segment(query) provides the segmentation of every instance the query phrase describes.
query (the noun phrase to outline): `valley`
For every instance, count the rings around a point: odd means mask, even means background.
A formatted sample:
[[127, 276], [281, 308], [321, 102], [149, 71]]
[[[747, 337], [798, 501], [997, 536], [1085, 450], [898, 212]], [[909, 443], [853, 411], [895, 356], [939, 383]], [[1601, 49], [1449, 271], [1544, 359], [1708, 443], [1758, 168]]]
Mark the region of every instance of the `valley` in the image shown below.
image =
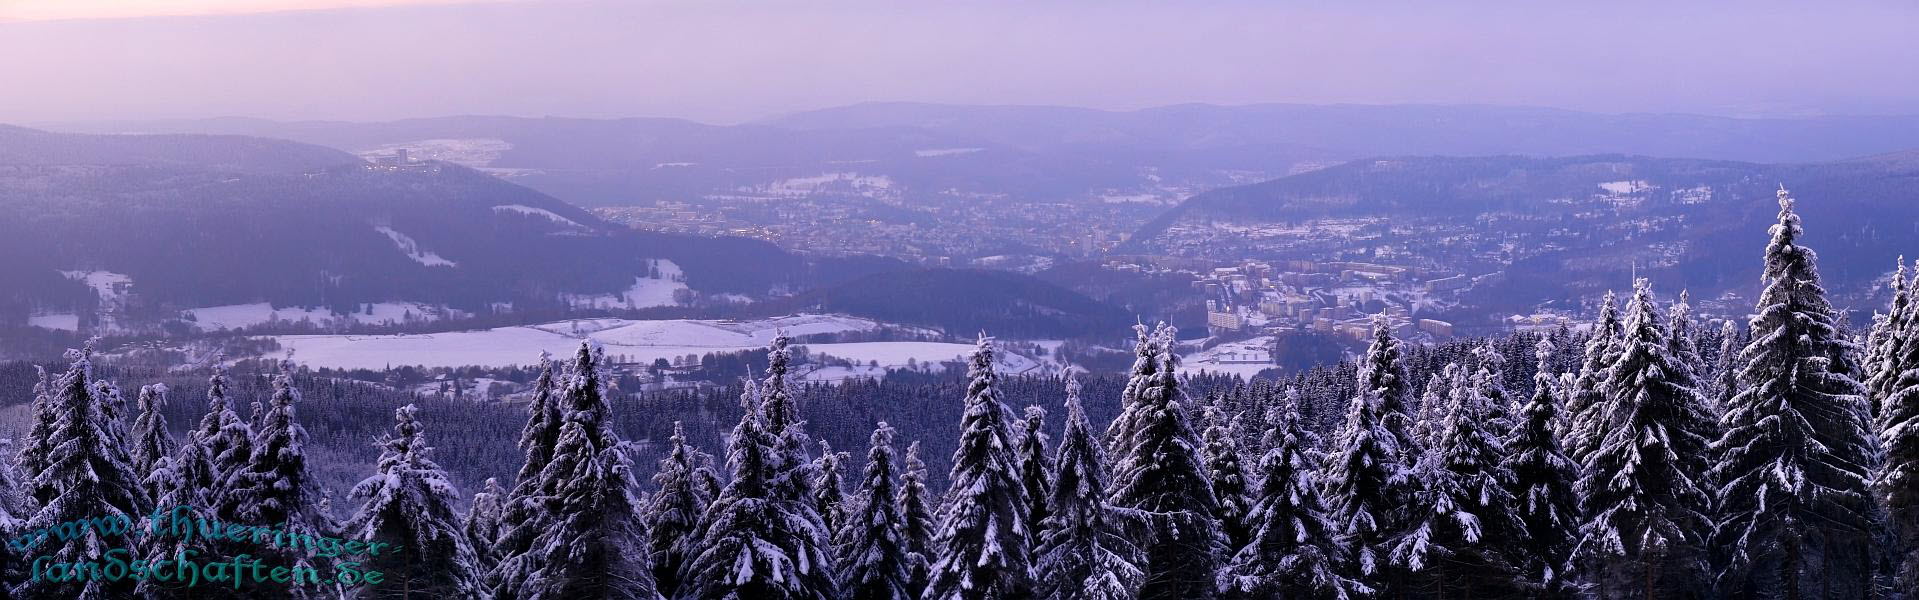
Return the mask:
[[[1752, 268], [1738, 244], [1766, 217], [1770, 190], [1785, 181], [1815, 198], [1804, 210], [1831, 225], [1813, 234], [1837, 261], [1829, 286], [1845, 307], [1880, 302], [1884, 272], [1868, 262], [1906, 239], [1919, 160], [1898, 153], [1859, 159], [1845, 153], [1895, 147], [1896, 137], [1855, 137], [1857, 122], [1618, 117], [1487, 108], [1202, 107], [1128, 112], [874, 104], [719, 127], [666, 119], [586, 120], [464, 117], [371, 123], [230, 120], [68, 124], [64, 130], [176, 132], [133, 137], [7, 129], [0, 209], [33, 216], [0, 224], [6, 244], [35, 252], [3, 274], [22, 291], [0, 299], [0, 324], [24, 334], [0, 351], [30, 357], [90, 335], [132, 343], [161, 336], [256, 336], [322, 367], [526, 365], [526, 349], [505, 357], [502, 346], [551, 347], [566, 337], [541, 332], [582, 319], [658, 323], [762, 320], [800, 314], [834, 314], [916, 331], [926, 344], [960, 344], [984, 328], [1008, 340], [1073, 340], [1075, 348], [1102, 348], [1056, 367], [1111, 368], [1125, 324], [1143, 319], [1175, 323], [1196, 359], [1241, 374], [1299, 367], [1354, 351], [1383, 311], [1399, 335], [1421, 340], [1579, 325], [1593, 317], [1593, 299], [1640, 276], [1689, 293], [1701, 318], [1740, 318], [1750, 304]], [[1587, 130], [1600, 123], [1647, 129], [1631, 137], [1537, 138], [1484, 147], [1520, 115]], [[1741, 136], [1788, 125], [1837, 141], [1755, 156]], [[949, 347], [845, 349], [868, 366], [950, 360]], [[1420, 144], [1363, 133], [1370, 127], [1419, 128], [1432, 113], [1461, 119]], [[690, 345], [641, 343], [630, 348], [642, 359], [751, 347], [716, 339]], [[1539, 152], [1548, 156], [1362, 158], [1404, 152]], [[1706, 159], [1569, 152], [1684, 150]], [[1679, 121], [1698, 127], [1696, 140], [1650, 132]], [[1878, 124], [1890, 136], [1909, 125], [1891, 117]], [[1754, 164], [1717, 158], [1821, 160]], [[245, 238], [188, 233], [244, 229]]]

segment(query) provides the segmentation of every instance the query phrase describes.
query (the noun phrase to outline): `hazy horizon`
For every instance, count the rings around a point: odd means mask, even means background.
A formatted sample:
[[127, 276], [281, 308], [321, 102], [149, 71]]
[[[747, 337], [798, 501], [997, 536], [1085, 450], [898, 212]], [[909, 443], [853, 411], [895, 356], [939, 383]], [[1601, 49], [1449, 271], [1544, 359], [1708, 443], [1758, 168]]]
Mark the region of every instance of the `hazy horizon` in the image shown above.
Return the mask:
[[1919, 5], [1855, 2], [1814, 7], [1766, 2], [1731, 10], [1637, 2], [1603, 6], [1531, 6], [1492, 2], [1431, 6], [1391, 1], [1352, 6], [1221, 2], [1199, 9], [1140, 3], [968, 4], [888, 4], [849, 0], [816, 3], [376, 0], [138, 0], [133, 2], [0, 0], [0, 73], [16, 92], [0, 96], [0, 122], [19, 123], [244, 117], [284, 120], [374, 121], [455, 115], [553, 116], [587, 118], [670, 117], [720, 124], [865, 102], [1064, 106], [1123, 111], [1178, 104], [1414, 104], [1528, 106], [1605, 113], [1680, 113], [1735, 117], [1914, 114], [1919, 102], [1919, 44], [1904, 25], [1919, 21]]
[[1903, 112], [1869, 113], [1731, 115], [1683, 111], [1612, 111], [1584, 110], [1550, 106], [1474, 103], [1433, 103], [1421, 102], [1387, 103], [1334, 102], [1322, 103], [1264, 102], [1236, 104], [1186, 102], [1127, 108], [1115, 108], [1027, 103], [978, 104], [912, 101], [907, 100], [868, 100], [849, 103], [778, 111], [740, 119], [725, 120], [703, 119], [675, 115], [647, 114], [583, 116], [556, 114], [454, 113], [358, 119], [352, 118], [279, 118], [239, 114], [174, 117], [170, 116], [138, 118], [91, 118], [26, 121], [0, 121], [0, 125], [79, 132], [110, 132], [100, 128], [120, 124], [245, 120], [288, 124], [309, 123], [371, 124], [421, 120], [472, 118], [547, 119], [591, 121], [614, 121], [634, 119], [669, 119], [714, 126], [733, 126], [772, 121], [785, 116], [869, 105], [916, 105], [979, 108], [1024, 108], [1082, 110], [1116, 113], [1140, 112], [1184, 106], [1207, 106], [1223, 108], [1250, 108], [1264, 106], [1298, 106], [1321, 107], [1354, 106], [1391, 108], [1396, 107], [1479, 108], [1554, 111], [1603, 115], [1667, 115], [1752, 120], [1780, 120], [1869, 117], [1919, 117], [1919, 108]]

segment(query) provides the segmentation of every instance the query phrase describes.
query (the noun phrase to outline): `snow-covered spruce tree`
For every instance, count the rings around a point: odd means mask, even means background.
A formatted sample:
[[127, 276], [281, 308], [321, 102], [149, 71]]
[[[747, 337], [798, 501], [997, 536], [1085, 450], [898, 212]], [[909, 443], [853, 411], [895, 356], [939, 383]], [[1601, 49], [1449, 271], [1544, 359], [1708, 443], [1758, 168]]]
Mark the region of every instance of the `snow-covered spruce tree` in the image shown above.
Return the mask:
[[350, 495], [365, 502], [343, 528], [342, 538], [393, 543], [400, 551], [365, 556], [366, 566], [384, 573], [384, 583], [353, 588], [348, 595], [354, 598], [410, 598], [416, 594], [424, 597], [481, 600], [489, 597], [481, 581], [482, 568], [455, 511], [456, 493], [445, 472], [432, 459], [416, 405], [406, 405], [395, 410], [394, 434], [381, 442], [382, 451], [374, 474], [357, 484]]
[[550, 459], [562, 425], [564, 414], [556, 394], [559, 385], [555, 373], [555, 365], [550, 355], [544, 351], [539, 354], [540, 372], [535, 382], [530, 404], [528, 422], [523, 426], [519, 446], [525, 456], [522, 466], [515, 483], [535, 481], [539, 473]]
[[[1365, 586], [1389, 594], [1398, 592], [1392, 585], [1401, 581], [1403, 574], [1389, 561], [1390, 545], [1403, 526], [1396, 512], [1410, 498], [1416, 482], [1410, 478], [1392, 433], [1384, 428], [1377, 412], [1376, 390], [1361, 389], [1350, 401], [1345, 421], [1325, 460], [1326, 464], [1320, 483], [1335, 537], [1341, 544], [1339, 555], [1354, 561], [1348, 573]], [[1443, 414], [1436, 392], [1446, 388], [1442, 383], [1430, 383], [1422, 413]], [[1436, 427], [1430, 439], [1436, 442], [1439, 438]]]
[[1688, 292], [1682, 291], [1678, 300], [1669, 307], [1668, 317], [1669, 347], [1668, 352], [1675, 364], [1686, 371], [1683, 375], [1688, 379], [1703, 384], [1708, 371], [1708, 366], [1700, 356], [1697, 340], [1696, 324], [1691, 315], [1691, 309]]
[[32, 391], [33, 399], [30, 405], [33, 417], [33, 422], [23, 440], [15, 458], [15, 464], [21, 476], [22, 494], [37, 504], [51, 500], [33, 482], [45, 468], [53, 449], [51, 437], [60, 413], [52, 396], [54, 392], [54, 381], [43, 366], [35, 365], [36, 381]]
[[539, 356], [540, 373], [534, 385], [527, 422], [523, 427], [518, 444], [524, 458], [515, 483], [503, 501], [496, 539], [484, 552], [494, 566], [487, 576], [489, 589], [496, 589], [505, 584], [497, 577], [510, 574], [498, 569], [501, 563], [524, 554], [541, 530], [537, 523], [548, 508], [543, 504], [540, 474], [550, 461], [564, 420], [565, 410], [558, 395], [560, 378], [555, 372], [559, 367], [548, 353], [542, 351]]
[[969, 361], [969, 377], [958, 445], [953, 455], [949, 489], [933, 541], [935, 556], [929, 568], [929, 581], [922, 597], [928, 600], [968, 600], [1026, 598], [1032, 594], [1029, 531], [1024, 519], [1026, 504], [1013, 453], [1010, 410], [999, 400], [993, 340], [982, 335]]
[[1126, 451], [1125, 444], [1129, 443], [1136, 428], [1139, 417], [1132, 408], [1139, 404], [1139, 400], [1145, 389], [1153, 385], [1160, 367], [1158, 344], [1161, 338], [1158, 331], [1151, 330], [1143, 324], [1136, 324], [1133, 328], [1136, 334], [1135, 347], [1135, 362], [1130, 370], [1127, 382], [1122, 390], [1120, 401], [1121, 414], [1109, 423], [1103, 439], [1106, 456], [1120, 456]]
[[1729, 401], [1722, 421], [1725, 432], [1714, 445], [1713, 480], [1720, 484], [1719, 526], [1713, 538], [1715, 545], [1732, 551], [1718, 577], [1723, 591], [1731, 595], [1777, 592], [1788, 597], [1810, 594], [1864, 597], [1871, 574], [1872, 502], [1867, 485], [1876, 459], [1863, 386], [1857, 382], [1856, 346], [1835, 329], [1836, 315], [1819, 283], [1814, 252], [1798, 243], [1802, 230], [1790, 196], [1782, 187], [1778, 194], [1781, 210], [1765, 253], [1764, 286], [1749, 326], [1752, 340], [1741, 353], [1741, 392]]
[[1890, 284], [1892, 294], [1887, 313], [1880, 315], [1868, 335], [1863, 364], [1869, 407], [1876, 417], [1882, 410], [1902, 369], [1899, 363], [1900, 351], [1910, 337], [1909, 325], [1912, 314], [1910, 292], [1906, 275], [1904, 255], [1898, 258]]
[[768, 348], [768, 370], [759, 387], [763, 405], [760, 409], [767, 430], [779, 440], [774, 471], [776, 490], [783, 500], [809, 505], [801, 516], [821, 523], [824, 531], [824, 521], [813, 503], [813, 485], [818, 477], [808, 451], [811, 441], [805, 431], [786, 379], [790, 362], [789, 338], [782, 333], [778, 333]]
[[1649, 284], [1641, 278], [1629, 305], [1614, 362], [1603, 385], [1607, 397], [1587, 407], [1594, 446], [1585, 459], [1582, 478], [1576, 488], [1583, 501], [1584, 518], [1574, 552], [1602, 597], [1683, 597], [1702, 583], [1704, 538], [1711, 530], [1710, 497], [1706, 484], [1706, 432], [1712, 428], [1701, 398], [1668, 356], [1669, 343], [1664, 324], [1657, 314]]
[[499, 483], [497, 478], [488, 477], [472, 499], [469, 509], [462, 523], [462, 529], [470, 545], [483, 568], [480, 572], [482, 576], [498, 561], [493, 549], [499, 537], [504, 505], [508, 493]]
[[1250, 541], [1252, 525], [1249, 516], [1252, 502], [1250, 486], [1243, 464], [1237, 435], [1218, 408], [1209, 405], [1205, 410], [1206, 429], [1203, 434], [1205, 464], [1218, 506], [1217, 515], [1222, 532], [1226, 536], [1228, 552], [1236, 551]]
[[1047, 500], [1048, 512], [1035, 547], [1036, 598], [1047, 600], [1130, 600], [1135, 598], [1146, 574], [1139, 565], [1146, 559], [1115, 519], [1107, 503], [1102, 471], [1104, 461], [1100, 443], [1095, 440], [1079, 398], [1080, 384], [1070, 377], [1066, 384], [1066, 425], [1053, 465], [1055, 483]]
[[[788, 336], [778, 331], [768, 348], [768, 369], [758, 388], [761, 404], [758, 410], [768, 431], [777, 441], [772, 470], [774, 499], [784, 510], [802, 523], [794, 527], [796, 543], [804, 549], [793, 553], [796, 558], [816, 554], [823, 559], [808, 562], [808, 570], [818, 574], [816, 578], [806, 580], [811, 587], [810, 593], [834, 595], [832, 529], [821, 512], [818, 484], [822, 477], [807, 450], [813, 442], [799, 416], [799, 408], [786, 379], [791, 359]], [[840, 475], [835, 473], [833, 482], [839, 492]], [[845, 461], [845, 454], [836, 454], [835, 460]]]
[[639, 511], [641, 491], [618, 435], [611, 428], [611, 407], [605, 395], [603, 356], [590, 342], [582, 342], [562, 396], [565, 413], [552, 458], [539, 474], [534, 488], [537, 516], [517, 526], [538, 531], [524, 553], [504, 558], [489, 581], [496, 599], [549, 600], [580, 598], [602, 598], [614, 600], [648, 600], [658, 598], [650, 563], [645, 526]]
[[1557, 379], [1551, 371], [1556, 349], [1549, 339], [1541, 338], [1535, 347], [1538, 362], [1534, 393], [1519, 412], [1517, 421], [1505, 443], [1504, 470], [1511, 474], [1509, 485], [1517, 513], [1526, 534], [1512, 542], [1513, 556], [1535, 598], [1573, 598], [1579, 589], [1569, 576], [1573, 535], [1580, 523], [1577, 498], [1574, 491], [1580, 469], [1564, 454], [1553, 431], [1559, 417]]
[[870, 446], [857, 513], [851, 516], [843, 532], [844, 541], [838, 551], [838, 578], [842, 597], [848, 600], [915, 600], [909, 587], [906, 555], [902, 535], [903, 524], [899, 510], [893, 499], [896, 494], [893, 440], [896, 430], [881, 421], [870, 439]]
[[1492, 340], [1474, 348], [1472, 355], [1473, 370], [1470, 375], [1470, 384], [1475, 388], [1474, 392], [1483, 398], [1484, 417], [1487, 429], [1497, 439], [1503, 439], [1510, 431], [1520, 406], [1520, 400], [1507, 391], [1504, 385], [1504, 358]]
[[807, 504], [782, 500], [775, 477], [781, 442], [766, 426], [760, 411], [766, 406], [759, 398], [759, 386], [749, 379], [742, 400], [742, 418], [729, 437], [727, 463], [733, 477], [703, 516], [700, 533], [695, 539], [699, 546], [681, 572], [679, 598], [692, 600], [765, 599], [824, 600], [836, 597], [828, 554], [812, 542], [824, 533], [817, 531], [818, 522], [794, 515], [793, 508]]
[[906, 565], [909, 597], [920, 598], [930, 578], [930, 569], [936, 553], [933, 544], [935, 522], [925, 484], [927, 469], [920, 457], [919, 444], [916, 440], [908, 446], [901, 477], [900, 488], [895, 503], [900, 514], [902, 544]]
[[1559, 432], [1570, 458], [1582, 465], [1586, 463], [1586, 458], [1600, 443], [1604, 432], [1597, 430], [1594, 422], [1601, 416], [1593, 409], [1605, 401], [1610, 392], [1604, 389], [1608, 376], [1608, 368], [1615, 363], [1622, 333], [1614, 294], [1609, 290], [1603, 298], [1599, 318], [1594, 325], [1584, 348], [1584, 357], [1574, 383], [1566, 392], [1565, 409], [1567, 413], [1565, 431]]
[[[141, 485], [141, 478], [133, 472], [125, 447], [112, 445], [107, 412], [91, 387], [91, 361], [86, 350], [69, 353], [73, 364], [49, 388], [48, 408], [54, 413], [54, 424], [45, 439], [49, 449], [44, 468], [33, 476], [33, 486], [46, 501], [22, 526], [22, 530], [59, 529], [64, 522], [101, 523], [100, 527], [82, 527], [71, 537], [51, 536], [26, 549], [7, 544], [19, 559], [44, 556], [57, 563], [106, 562], [105, 555], [111, 548], [126, 546], [126, 537], [142, 522], [142, 507], [150, 504]], [[62, 582], [43, 577], [22, 582], [11, 591], [18, 598], [71, 598], [85, 600], [108, 600], [130, 597], [136, 583], [130, 578], [113, 581], [101, 578], [83, 582]]]
[[1413, 393], [1413, 382], [1408, 374], [1401, 341], [1392, 334], [1390, 323], [1382, 312], [1372, 318], [1372, 340], [1358, 364], [1358, 390], [1375, 389], [1376, 412], [1382, 427], [1394, 436], [1393, 444], [1399, 449], [1401, 461], [1410, 461], [1417, 448], [1414, 431], [1415, 427], [1410, 409]]
[[[217, 506], [219, 488], [215, 465], [200, 437], [200, 431], [189, 431], [185, 439], [173, 456], [158, 460], [144, 482], [146, 487], [157, 492], [154, 506], [161, 508], [193, 507], [203, 515], [209, 515]], [[148, 538], [144, 555], [149, 561], [176, 560], [182, 556], [201, 557], [218, 555], [220, 551], [211, 541], [201, 536], [183, 537], [156, 536]], [[185, 599], [205, 600], [239, 597], [239, 591], [218, 590], [177, 581], [163, 582], [152, 577], [138, 583], [136, 592], [146, 600]]]
[[[773, 499], [785, 511], [804, 524], [795, 527], [796, 533], [807, 537], [799, 542], [811, 552], [817, 552], [829, 560], [809, 566], [820, 572], [829, 572], [832, 564], [832, 530], [820, 511], [816, 485], [821, 477], [809, 453], [812, 441], [799, 417], [799, 409], [786, 380], [791, 359], [788, 336], [778, 332], [768, 348], [768, 369], [757, 389], [761, 404], [758, 409], [767, 432], [777, 440], [771, 464]], [[819, 579], [825, 586], [832, 583], [830, 572]], [[814, 589], [815, 593], [831, 594], [830, 587]]]
[[250, 429], [257, 432], [264, 426], [264, 420], [267, 414], [267, 410], [263, 403], [256, 398], [250, 402], [249, 410], [248, 424]]
[[251, 457], [253, 448], [253, 430], [232, 408], [228, 392], [229, 382], [225, 368], [216, 360], [208, 380], [208, 411], [197, 426], [196, 433], [213, 467], [214, 482], [206, 494], [206, 500], [217, 503], [221, 501], [234, 474], [245, 468]]
[[1744, 340], [1732, 319], [1728, 319], [1722, 322], [1721, 333], [1721, 346], [1714, 372], [1714, 378], [1705, 396], [1709, 404], [1708, 411], [1709, 415], [1723, 415], [1725, 406], [1740, 391], [1739, 376], [1740, 368], [1738, 356], [1740, 351], [1745, 345]]
[[693, 459], [694, 469], [692, 473], [693, 486], [699, 498], [703, 498], [703, 506], [710, 505], [712, 499], [717, 498], [724, 486], [718, 474], [715, 456], [689, 446]]
[[[36, 510], [31, 498], [27, 479], [10, 462], [0, 458], [0, 534], [11, 532]], [[11, 449], [0, 439], [0, 452]], [[0, 583], [0, 591], [5, 589], [4, 583]]]
[[1403, 511], [1409, 518], [1407, 530], [1392, 541], [1391, 561], [1412, 575], [1410, 588], [1425, 590], [1437, 598], [1500, 597], [1518, 590], [1520, 574], [1509, 558], [1509, 546], [1523, 546], [1524, 526], [1518, 521], [1512, 496], [1505, 486], [1512, 478], [1500, 462], [1505, 451], [1503, 443], [1492, 430], [1497, 422], [1481, 367], [1469, 378], [1461, 368], [1452, 383], [1447, 410], [1432, 446], [1422, 453], [1410, 476], [1419, 484]]
[[122, 391], [115, 382], [104, 380], [94, 380], [93, 385], [93, 393], [99, 398], [101, 407], [106, 419], [107, 431], [113, 443], [127, 449], [130, 437], [126, 417], [130, 411]]
[[1900, 344], [1896, 361], [1901, 372], [1888, 386], [1889, 392], [1882, 407], [1878, 422], [1885, 458], [1883, 466], [1875, 480], [1875, 488], [1889, 514], [1891, 527], [1897, 536], [1899, 556], [1893, 561], [1896, 566], [1896, 588], [1908, 590], [1919, 589], [1919, 339], [1908, 338]]
[[[240, 523], [277, 524], [287, 533], [318, 537], [332, 533], [323, 529], [331, 520], [319, 510], [320, 495], [316, 481], [308, 467], [306, 451], [307, 433], [296, 417], [295, 406], [301, 397], [293, 382], [291, 363], [283, 363], [279, 374], [273, 378], [271, 403], [251, 444], [252, 452], [247, 463], [229, 476], [218, 514], [221, 518]], [[314, 567], [311, 556], [302, 549], [283, 548], [254, 548], [269, 560], [291, 567]], [[316, 598], [322, 591], [309, 585], [254, 590], [256, 597]]]
[[[1458, 365], [1448, 364], [1428, 377], [1414, 422], [1412, 436], [1413, 448], [1401, 450], [1404, 459], [1417, 460], [1418, 448], [1424, 448], [1433, 442], [1446, 405], [1449, 384]], [[1402, 460], [1401, 464], [1407, 464], [1407, 460]]]
[[1176, 357], [1172, 348], [1176, 333], [1172, 327], [1161, 327], [1155, 334], [1158, 366], [1120, 418], [1132, 418], [1124, 450], [1112, 467], [1113, 480], [1109, 503], [1129, 518], [1129, 526], [1140, 528], [1135, 540], [1146, 555], [1145, 576], [1140, 595], [1143, 600], [1212, 598], [1217, 590], [1214, 575], [1228, 549], [1217, 518], [1219, 506], [1208, 479], [1197, 434], [1191, 426], [1176, 373]]
[[1221, 573], [1219, 586], [1228, 598], [1249, 600], [1277, 598], [1316, 600], [1336, 600], [1369, 594], [1374, 590], [1350, 578], [1345, 571], [1351, 564], [1340, 554], [1342, 546], [1320, 500], [1319, 487], [1315, 480], [1317, 460], [1311, 448], [1316, 445], [1313, 434], [1302, 426], [1297, 406], [1298, 392], [1289, 388], [1286, 403], [1272, 408], [1267, 415], [1266, 451], [1259, 460], [1261, 482], [1250, 517], [1254, 527], [1251, 542], [1237, 550]]
[[1046, 452], [1048, 440], [1044, 430], [1045, 410], [1038, 406], [1029, 406], [1024, 409], [1024, 415], [1015, 450], [1019, 466], [1019, 476], [1024, 491], [1026, 503], [1024, 516], [1028, 525], [1029, 542], [1037, 543], [1039, 527], [1048, 513], [1046, 506], [1051, 495], [1051, 488], [1054, 475], [1051, 461]]
[[652, 480], [658, 490], [647, 497], [643, 513], [648, 535], [648, 546], [657, 589], [666, 598], [676, 597], [680, 587], [679, 573], [683, 571], [696, 545], [692, 541], [697, 535], [702, 514], [713, 501], [695, 481], [694, 474], [697, 469], [695, 451], [687, 445], [682, 423], [675, 420], [667, 454], [660, 461]]
[[[167, 387], [163, 384], [153, 384], [141, 387], [137, 400], [139, 412], [132, 429], [133, 445], [131, 460], [136, 473], [152, 473], [157, 463], [172, 456], [177, 448], [167, 428], [167, 421], [161, 409], [166, 403]], [[148, 497], [157, 498], [161, 495], [157, 488], [148, 486]]]
[[813, 461], [812, 470], [816, 476], [811, 487], [811, 501], [828, 534], [829, 542], [844, 524], [847, 509], [843, 483], [843, 465], [851, 456], [845, 452], [834, 452], [826, 440], [820, 440], [821, 456]]

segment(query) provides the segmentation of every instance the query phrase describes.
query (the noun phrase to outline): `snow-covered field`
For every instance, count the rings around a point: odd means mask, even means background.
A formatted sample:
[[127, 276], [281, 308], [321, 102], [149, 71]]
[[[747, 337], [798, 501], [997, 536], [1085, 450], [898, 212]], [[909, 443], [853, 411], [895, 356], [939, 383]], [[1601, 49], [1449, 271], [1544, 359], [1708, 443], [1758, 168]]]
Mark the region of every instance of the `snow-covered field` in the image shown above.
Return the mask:
[[[799, 315], [750, 321], [586, 319], [461, 332], [402, 335], [290, 335], [273, 337], [296, 361], [315, 367], [382, 369], [391, 366], [414, 365], [428, 367], [531, 365], [542, 351], [564, 357], [576, 351], [582, 337], [596, 341], [616, 360], [635, 363], [716, 352], [729, 352], [764, 348], [780, 330], [790, 335], [868, 330], [881, 326], [875, 321], [838, 315]], [[973, 350], [974, 344], [902, 341], [803, 344], [807, 352], [855, 362], [853, 368], [801, 366], [795, 376], [812, 381], [835, 381], [855, 377], [878, 377], [890, 368], [937, 369], [942, 362], [962, 359]], [[1038, 373], [1058, 369], [1057, 365], [1009, 352], [1001, 352], [999, 370], [1004, 373]]]
[[75, 313], [60, 313], [58, 314], [50, 314], [30, 316], [28, 320], [29, 326], [52, 330], [77, 331], [79, 319]]
[[[106, 271], [66, 270], [61, 273], [68, 278], [85, 284], [92, 289], [99, 299], [104, 319], [96, 325], [98, 331], [113, 331], [119, 328], [112, 315], [126, 303], [132, 281], [129, 275]], [[34, 314], [29, 316], [27, 324], [32, 327], [54, 330], [78, 331], [80, 318], [78, 314], [67, 312]]]
[[416, 241], [410, 237], [390, 227], [384, 226], [376, 226], [375, 229], [390, 239], [398, 250], [416, 262], [426, 266], [440, 266], [451, 267], [458, 266], [455, 262], [444, 258], [437, 254], [419, 247]]
[[492, 206], [492, 210], [498, 213], [510, 212], [533, 216], [542, 217], [561, 225], [577, 228], [586, 228], [577, 222], [545, 209], [525, 205], [513, 204], [507, 205]]
[[262, 302], [190, 309], [186, 311], [201, 330], [237, 329], [276, 321], [285, 322], [309, 321], [316, 325], [323, 325], [335, 320], [348, 320], [363, 324], [397, 324], [438, 320], [447, 316], [448, 309], [414, 302], [386, 302], [373, 304], [371, 312], [357, 312], [347, 315], [336, 315], [324, 308], [290, 307], [274, 308], [271, 304]]
[[1158, 203], [1162, 202], [1162, 198], [1156, 194], [1144, 193], [1124, 194], [1126, 193], [1109, 193], [1101, 196], [1100, 199], [1105, 203], [1113, 204], [1126, 203]]
[[1620, 181], [1604, 182], [1597, 185], [1609, 194], [1618, 195], [1631, 194], [1647, 188], [1648, 186], [1647, 182], [1642, 180], [1624, 180]]
[[915, 156], [923, 158], [949, 156], [967, 154], [979, 152], [984, 150], [984, 148], [974, 147], [963, 147], [961, 148], [938, 148], [914, 150]]
[[1268, 335], [1241, 341], [1224, 343], [1207, 350], [1181, 356], [1181, 369], [1191, 374], [1202, 370], [1222, 374], [1234, 374], [1250, 378], [1261, 370], [1272, 368], [1271, 349], [1274, 339]]
[[[582, 336], [604, 345], [608, 354], [634, 362], [649, 362], [653, 359], [764, 347], [779, 329], [791, 335], [873, 329], [879, 324], [868, 320], [832, 315], [802, 315], [753, 321], [592, 319], [449, 333], [398, 335], [290, 335], [273, 338], [293, 353], [294, 360], [316, 367], [380, 369], [390, 365], [453, 366], [473, 365], [494, 366], [533, 364], [541, 351], [563, 356], [575, 350]], [[906, 344], [904, 348], [890, 350], [865, 344], [811, 344], [813, 351], [862, 360], [882, 358], [903, 363], [907, 357], [934, 361], [952, 358], [963, 344], [936, 344], [918, 347], [919, 342], [889, 342], [871, 344]]]
[[94, 290], [104, 304], [116, 304], [124, 300], [125, 290], [120, 286], [132, 284], [131, 276], [107, 271], [86, 271], [70, 270], [61, 272], [68, 278], [83, 281]]
[[388, 144], [357, 150], [356, 154], [367, 161], [391, 156], [401, 149], [408, 150], [411, 158], [418, 160], [438, 160], [475, 168], [487, 167], [512, 147], [511, 143], [495, 138], [464, 138], [460, 139], [430, 139]]
[[684, 283], [682, 270], [672, 261], [662, 259], [657, 261], [660, 278], [656, 279], [636, 277], [634, 284], [625, 291], [615, 294], [575, 295], [570, 293], [563, 298], [574, 308], [633, 309], [663, 306], [673, 306], [679, 303], [674, 296], [676, 291], [689, 287]]
[[757, 186], [743, 187], [738, 191], [777, 197], [802, 197], [823, 191], [849, 191], [857, 195], [878, 199], [883, 199], [896, 196], [898, 192], [894, 187], [894, 181], [886, 175], [862, 175], [856, 172], [837, 172], [805, 177], [788, 178]]

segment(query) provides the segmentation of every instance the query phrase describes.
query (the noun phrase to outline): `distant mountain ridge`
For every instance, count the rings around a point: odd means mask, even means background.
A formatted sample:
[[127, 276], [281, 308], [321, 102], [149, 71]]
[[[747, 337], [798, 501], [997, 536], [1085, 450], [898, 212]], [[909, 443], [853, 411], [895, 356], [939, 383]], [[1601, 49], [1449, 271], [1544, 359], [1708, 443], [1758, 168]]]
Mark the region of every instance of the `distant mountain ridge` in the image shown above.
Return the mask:
[[1034, 106], [975, 106], [909, 103], [869, 103], [796, 113], [758, 121], [762, 124], [806, 130], [912, 127], [947, 133], [963, 132], [986, 140], [1028, 149], [1099, 144], [1211, 153], [1227, 148], [1298, 147], [1349, 157], [1400, 155], [1472, 155], [1505, 154], [1559, 156], [1612, 153], [1765, 162], [1796, 162], [1840, 159], [1919, 148], [1919, 115], [1782, 118], [1742, 118], [1679, 114], [1604, 114], [1550, 108], [1471, 105], [1250, 104], [1240, 105], [1183, 104], [1124, 111]]
[[231, 135], [179, 134], [150, 136], [92, 135], [63, 134], [0, 124], [0, 166], [92, 165], [97, 166], [169, 166], [260, 174], [291, 174], [362, 162], [356, 156], [332, 148], [273, 139]]
[[1176, 105], [1128, 111], [1042, 106], [976, 106], [905, 103], [867, 103], [783, 115], [737, 125], [711, 125], [671, 118], [582, 119], [460, 116], [367, 123], [225, 119], [60, 124], [66, 131], [242, 134], [295, 140], [359, 153], [406, 146], [430, 152], [436, 143], [463, 157], [454, 161], [487, 170], [581, 206], [627, 205], [731, 195], [810, 177], [841, 173], [888, 178], [887, 198], [913, 206], [940, 202], [950, 193], [1003, 195], [1032, 202], [1099, 202], [1105, 194], [1155, 194], [1171, 202], [1194, 191], [1246, 183], [1362, 157], [1404, 155], [1505, 155], [1565, 156], [1613, 153], [1759, 162], [1802, 162], [1845, 159], [1919, 147], [1919, 115], [1758, 119], [1662, 114], [1603, 114], [1528, 107], [1414, 105]]

